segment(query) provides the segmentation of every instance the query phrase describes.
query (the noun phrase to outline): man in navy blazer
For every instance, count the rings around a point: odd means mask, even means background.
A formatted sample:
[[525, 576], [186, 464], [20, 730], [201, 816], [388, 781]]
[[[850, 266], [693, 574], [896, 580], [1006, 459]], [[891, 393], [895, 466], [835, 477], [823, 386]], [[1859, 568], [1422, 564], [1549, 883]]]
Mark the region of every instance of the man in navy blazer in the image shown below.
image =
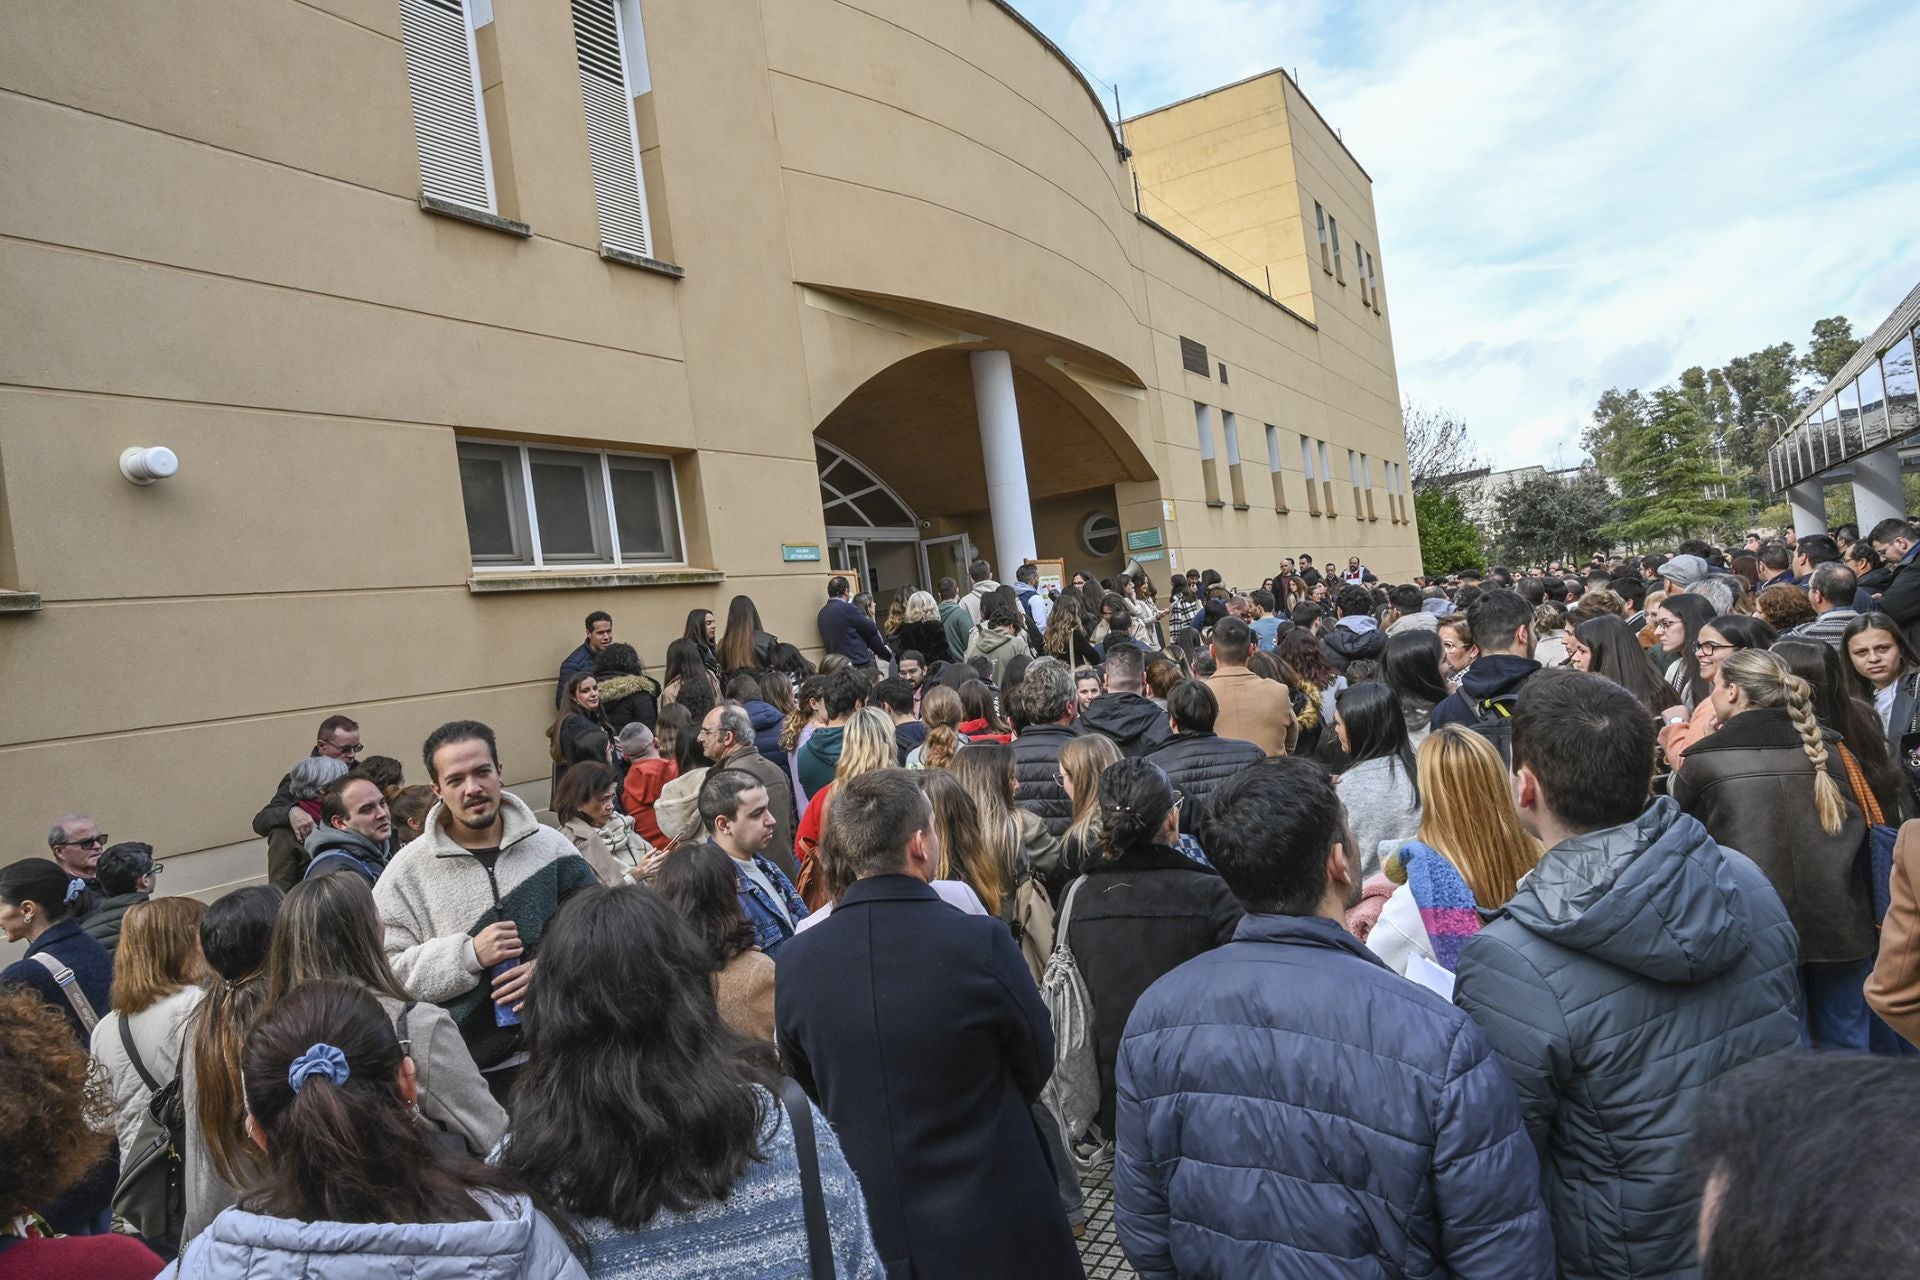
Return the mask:
[[928, 801], [911, 774], [891, 767], [836, 784], [830, 820], [831, 849], [856, 878], [826, 919], [786, 942], [777, 961], [775, 1029], [785, 1067], [825, 1112], [867, 1197], [870, 1221], [888, 1276], [897, 1280], [971, 1280], [995, 1275], [1041, 1280], [1084, 1274], [1031, 1106], [1051, 1073], [1054, 1047], [1048, 1016], [1010, 931], [995, 917], [966, 915], [941, 900], [929, 884], [940, 856]]
[[845, 577], [835, 576], [828, 583], [829, 599], [818, 615], [817, 624], [826, 652], [843, 654], [857, 667], [872, 667], [877, 657], [891, 659], [893, 654], [872, 619], [848, 599], [850, 584]]

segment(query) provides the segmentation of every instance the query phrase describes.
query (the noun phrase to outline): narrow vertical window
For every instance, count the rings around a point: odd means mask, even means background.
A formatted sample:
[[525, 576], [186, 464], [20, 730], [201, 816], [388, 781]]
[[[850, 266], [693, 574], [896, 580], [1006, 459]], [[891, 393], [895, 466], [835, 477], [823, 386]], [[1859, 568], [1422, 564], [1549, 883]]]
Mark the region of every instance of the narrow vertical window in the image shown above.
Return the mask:
[[465, 0], [401, 0], [402, 41], [419, 156], [423, 197], [491, 213], [498, 213], [473, 31], [473, 16]]
[[1359, 474], [1361, 487], [1365, 503], [1365, 518], [1370, 521], [1377, 521], [1375, 502], [1371, 478], [1371, 465], [1368, 456], [1363, 453], [1359, 455], [1360, 470]]
[[1342, 254], [1340, 243], [1337, 218], [1329, 216], [1329, 222], [1333, 264], [1333, 270], [1337, 281], [1341, 284], [1345, 284]]
[[1222, 505], [1218, 481], [1211, 407], [1201, 402], [1195, 402], [1196, 434], [1201, 463], [1206, 503], [1213, 506]]
[[1329, 448], [1326, 441], [1318, 441], [1319, 473], [1325, 512], [1330, 518], [1338, 516], [1334, 500]]
[[1229, 484], [1233, 505], [1238, 509], [1244, 510], [1248, 507], [1243, 476], [1237, 418], [1233, 412], [1223, 411], [1222, 415], [1229, 476]]
[[643, 257], [652, 257], [647, 205], [633, 105], [635, 89], [629, 68], [634, 50], [644, 60], [644, 46], [637, 30], [628, 37], [625, 26], [638, 18], [638, 5], [617, 4], [614, 0], [571, 0], [576, 47], [586, 121], [590, 166], [603, 248]]
[[1333, 270], [1332, 259], [1329, 245], [1328, 218], [1322, 205], [1316, 202], [1314, 206], [1317, 225], [1319, 250], [1323, 268], [1329, 275]]
[[1299, 439], [1310, 514], [1316, 516], [1321, 514], [1320, 496], [1316, 484], [1315, 456], [1313, 442], [1303, 435]]
[[1370, 250], [1366, 256], [1366, 269], [1369, 287], [1370, 304], [1375, 314], [1381, 314], [1380, 293], [1376, 263], [1373, 255]]
[[1268, 424], [1264, 428], [1275, 511], [1284, 514], [1288, 511], [1286, 500], [1278, 430], [1274, 425]]

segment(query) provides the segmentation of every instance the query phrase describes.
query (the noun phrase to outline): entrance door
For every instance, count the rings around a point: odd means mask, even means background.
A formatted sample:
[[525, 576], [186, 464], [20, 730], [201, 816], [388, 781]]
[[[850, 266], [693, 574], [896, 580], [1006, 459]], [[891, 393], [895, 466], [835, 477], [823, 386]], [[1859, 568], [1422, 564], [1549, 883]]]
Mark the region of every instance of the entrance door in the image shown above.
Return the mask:
[[829, 568], [833, 571], [847, 574], [854, 584], [853, 594], [864, 592], [872, 593], [874, 589], [865, 540], [830, 537], [828, 550]]
[[969, 586], [968, 567], [973, 557], [970, 541], [965, 534], [922, 540], [920, 546], [923, 569], [923, 580], [929, 591], [934, 591], [942, 577], [951, 577], [964, 595]]

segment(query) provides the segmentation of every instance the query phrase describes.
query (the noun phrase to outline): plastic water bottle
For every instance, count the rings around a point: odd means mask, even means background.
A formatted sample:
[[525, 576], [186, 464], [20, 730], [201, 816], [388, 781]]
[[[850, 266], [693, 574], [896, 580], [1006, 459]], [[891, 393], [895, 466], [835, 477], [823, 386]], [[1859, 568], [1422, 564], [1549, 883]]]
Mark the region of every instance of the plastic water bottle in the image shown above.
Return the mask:
[[[519, 1014], [506, 1004], [494, 1003], [496, 1026], [502, 1028], [520, 1025], [521, 1021]], [[489, 979], [494, 979], [524, 963], [520, 958], [511, 958], [496, 963], [489, 971]]]

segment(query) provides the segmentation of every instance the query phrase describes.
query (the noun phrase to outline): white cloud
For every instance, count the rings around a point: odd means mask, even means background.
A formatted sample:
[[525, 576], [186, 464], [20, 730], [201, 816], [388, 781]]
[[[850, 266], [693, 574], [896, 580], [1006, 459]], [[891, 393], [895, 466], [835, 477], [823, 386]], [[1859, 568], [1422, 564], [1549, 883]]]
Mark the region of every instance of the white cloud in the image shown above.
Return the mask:
[[1657, 386], [1693, 363], [1713, 364], [1784, 339], [1803, 347], [1813, 319], [1845, 313], [1865, 337], [1920, 276], [1920, 81], [1920, 6], [1805, 0], [1714, 0], [1536, 5], [1465, 0], [1347, 6], [1272, 0], [1015, 0], [1093, 74], [1118, 82], [1130, 113], [1276, 66], [1297, 67], [1304, 89], [1372, 174], [1402, 393], [1464, 415], [1484, 449], [1501, 463], [1572, 461], [1593, 399], [1610, 384]]

